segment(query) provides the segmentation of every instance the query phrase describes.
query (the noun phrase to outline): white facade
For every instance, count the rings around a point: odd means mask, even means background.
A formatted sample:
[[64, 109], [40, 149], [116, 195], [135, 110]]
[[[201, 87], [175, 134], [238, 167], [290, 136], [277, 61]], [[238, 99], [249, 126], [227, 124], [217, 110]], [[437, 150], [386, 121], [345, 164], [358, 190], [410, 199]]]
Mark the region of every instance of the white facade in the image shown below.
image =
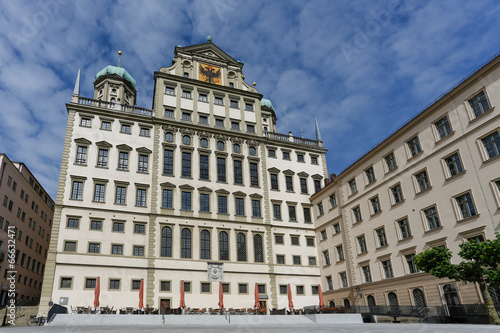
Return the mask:
[[[101, 293], [100, 304], [117, 307], [138, 307], [138, 281], [144, 279], [144, 307], [179, 307], [181, 280], [186, 284], [186, 307], [218, 308], [218, 281], [209, 279], [207, 271], [210, 263], [222, 264], [225, 308], [251, 308], [254, 304], [254, 287], [259, 284], [261, 305], [267, 309], [287, 307], [288, 301], [282, 287], [291, 284], [296, 308], [318, 303], [317, 289], [320, 274], [309, 198], [326, 174], [325, 150], [320, 140], [310, 140], [275, 133], [276, 117], [269, 101], [262, 101], [262, 95], [243, 81], [242, 65], [212, 43], [208, 42], [184, 48], [176, 47], [173, 65], [155, 72], [155, 91], [152, 111], [110, 101], [111, 86], [122, 99], [128, 92], [131, 105], [136, 99], [131, 82], [115, 68], [96, 79], [94, 100], [80, 97], [76, 91], [68, 108], [68, 121], [54, 221], [54, 229], [43, 288], [40, 313], [49, 300], [70, 306], [88, 306], [93, 304], [95, 278], [100, 277]], [[202, 76], [207, 70], [219, 77]]]

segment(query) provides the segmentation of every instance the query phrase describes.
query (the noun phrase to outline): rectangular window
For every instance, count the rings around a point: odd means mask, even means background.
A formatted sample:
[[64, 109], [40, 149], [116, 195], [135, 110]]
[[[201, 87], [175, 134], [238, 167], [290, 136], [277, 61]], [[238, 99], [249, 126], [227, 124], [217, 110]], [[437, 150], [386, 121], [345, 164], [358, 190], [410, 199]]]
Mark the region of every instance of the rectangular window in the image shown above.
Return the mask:
[[288, 206], [289, 218], [290, 222], [295, 222], [297, 221], [296, 214], [296, 207], [294, 205], [290, 205]]
[[330, 259], [329, 255], [328, 250], [324, 251], [323, 250], [324, 266], [330, 265]]
[[415, 179], [416, 179], [419, 191], [420, 192], [425, 190], [429, 188], [430, 186], [429, 180], [427, 174], [427, 173], [425, 170], [415, 175]]
[[268, 157], [272, 157], [275, 158], [276, 156], [276, 150], [272, 149], [268, 149]]
[[309, 256], [308, 258], [308, 262], [309, 266], [316, 266], [316, 257], [313, 256]]
[[239, 130], [240, 128], [239, 122], [232, 121], [231, 124], [231, 129], [234, 130]]
[[100, 251], [100, 244], [98, 243], [89, 243], [88, 250], [89, 253], [99, 253]]
[[[60, 289], [67, 289], [72, 287], [72, 278], [61, 278], [60, 283]], [[25, 278], [25, 285], [26, 283], [26, 276]]]
[[128, 170], [128, 162], [129, 156], [128, 152], [119, 152], [118, 170]]
[[279, 189], [278, 184], [278, 175], [276, 174], [270, 174], [271, 184], [271, 189], [273, 190], [277, 190]]
[[170, 95], [175, 95], [175, 88], [167, 86], [165, 88], [165, 94]]
[[174, 110], [170, 109], [165, 109], [164, 112], [164, 117], [169, 118], [174, 118]]
[[365, 282], [371, 282], [372, 280], [370, 268], [369, 266], [363, 266], [362, 269]]
[[141, 127], [140, 130], [140, 136], [150, 137], [148, 136], [150, 136], [150, 132], [149, 128]]
[[418, 136], [415, 136], [407, 142], [407, 144], [410, 154], [411, 157], [415, 156], [421, 152], [421, 149], [419, 141]]
[[134, 246], [133, 249], [133, 255], [136, 256], [144, 256], [144, 246]]
[[214, 99], [214, 104], [217, 105], [223, 105], [223, 99], [224, 98], [215, 96]]
[[242, 198], [235, 198], [235, 215], [242, 216], [244, 216], [245, 215], [244, 210], [244, 199]]
[[209, 212], [210, 210], [209, 194], [201, 193], [200, 196], [200, 211], [203, 212]]
[[252, 216], [260, 218], [261, 216], [261, 211], [260, 200], [252, 200]]
[[304, 162], [304, 155], [302, 154], [297, 154], [297, 161], [300, 162]]
[[224, 121], [222, 119], [218, 118], [216, 118], [215, 121], [215, 126], [218, 127], [224, 127]]
[[236, 108], [240, 107], [238, 105], [238, 101], [236, 100], [230, 100], [230, 107], [232, 108]]
[[481, 140], [487, 153], [489, 158], [492, 158], [496, 156], [500, 155], [500, 136], [498, 131], [497, 131], [490, 135], [489, 135]]
[[321, 190], [321, 184], [320, 180], [314, 180], [314, 183], [315, 193]]
[[428, 230], [432, 230], [437, 228], [441, 226], [440, 223], [439, 217], [438, 216], [437, 211], [435, 207], [432, 207], [425, 210], [424, 209], [424, 214], [426, 218], [428, 225]]
[[182, 177], [189, 178], [191, 177], [191, 153], [187, 152], [182, 152]]
[[408, 219], [404, 218], [404, 219], [397, 221], [400, 231], [401, 239], [405, 239], [411, 237], [411, 233], [408, 221]]
[[345, 260], [344, 256], [343, 247], [344, 246], [340, 245], [336, 247], [337, 253], [338, 261], [342, 261]]
[[[76, 242], [70, 241], [66, 241], [64, 244], [64, 251], [69, 252], [75, 252], [76, 250]], [[21, 265], [24, 266], [24, 260], [22, 260]], [[25, 254], [23, 254], [23, 258], [25, 258]]]
[[450, 177], [454, 176], [462, 172], [463, 170], [461, 162], [458, 153], [456, 153], [444, 159], [446, 164], [448, 168], [449, 174]]
[[284, 240], [283, 235], [275, 235], [275, 243], [278, 244], [284, 244]]
[[410, 255], [405, 255], [405, 259], [407, 263], [408, 267], [408, 271], [410, 274], [417, 273], [418, 271], [416, 267], [415, 262], [414, 254], [408, 254]]
[[203, 180], [209, 180], [209, 159], [208, 155], [200, 155], [200, 179]]
[[225, 196], [218, 196], [218, 213], [221, 214], [227, 214], [227, 197]]
[[347, 276], [345, 272], [343, 272], [339, 274], [341, 282], [341, 284], [343, 288], [347, 288], [348, 286]]
[[358, 207], [353, 208], [353, 212], [354, 218], [355, 223], [357, 223], [361, 221], [362, 221], [362, 217], [359, 205]]
[[388, 244], [387, 241], [385, 230], [384, 228], [381, 228], [376, 230], [377, 240], [378, 238], [379, 247], [382, 247], [387, 245]]
[[357, 187], [355, 179], [353, 179], [348, 182], [348, 183], [350, 190], [351, 195], [357, 192]]
[[472, 199], [470, 192], [465, 194], [457, 197], [455, 199], [459, 209], [461, 216], [462, 220], [476, 215], [476, 211]]
[[382, 266], [384, 273], [385, 278], [391, 278], [393, 277], [393, 273], [391, 264], [390, 260], [384, 260], [386, 261], [382, 261]]
[[233, 161], [234, 177], [234, 183], [237, 184], [243, 184], [243, 180], [242, 161], [240, 160], [235, 160]]
[[135, 224], [134, 225], [134, 233], [141, 234], [145, 234], [145, 226], [146, 225], [137, 223]]
[[202, 124], [208, 124], [208, 117], [204, 115], [199, 115], [199, 123]]
[[86, 164], [87, 152], [87, 147], [85, 146], [78, 146], [77, 149], [77, 154], [75, 163], [78, 164]]
[[208, 96], [205, 94], [199, 94], [199, 96], [198, 100], [202, 102], [208, 102]]
[[102, 221], [98, 220], [91, 220], [91, 230], [102, 230]]
[[148, 171], [148, 157], [149, 156], [140, 154], [139, 157], [139, 159], [138, 172], [143, 173], [147, 173]]
[[434, 123], [439, 139], [442, 139], [446, 137], [452, 133], [451, 127], [447, 116], [444, 116], [444, 117], [440, 119], [436, 122]]
[[380, 212], [381, 211], [380, 202], [378, 197], [373, 197], [375, 198], [370, 199], [371, 207], [372, 205], [372, 210], [373, 214], [376, 214]]
[[81, 118], [81, 122], [80, 125], [84, 127], [90, 127], [91, 125], [91, 119], [87, 118]]
[[218, 174], [217, 180], [220, 182], [226, 182], [226, 159], [222, 157], [217, 157], [217, 176]]
[[473, 98], [469, 99], [469, 103], [475, 116], [476, 117], [477, 117], [486, 112], [490, 110], [490, 107], [484, 91], [481, 91], [481, 92], [473, 97]]
[[281, 211], [280, 204], [273, 204], [273, 216], [275, 220], [281, 220]]
[[96, 285], [96, 279], [94, 278], [86, 278], [85, 288], [90, 289], [95, 289]]
[[94, 197], [94, 201], [97, 202], [104, 202], [105, 185], [103, 184], [95, 184]]
[[305, 178], [300, 178], [300, 182], [301, 192], [302, 194], [306, 194], [308, 193], [307, 184], [307, 179]]
[[142, 280], [132, 280], [132, 290], [138, 290], [140, 289], [141, 281]]
[[181, 209], [184, 210], [191, 211], [191, 192], [189, 192], [183, 191], [181, 194], [182, 198], [181, 205]]
[[119, 244], [112, 244], [112, 254], [118, 255], [122, 255], [123, 253], [123, 245]]
[[259, 186], [258, 169], [257, 163], [250, 163], [250, 185], [253, 186], [257, 187]]
[[160, 284], [160, 290], [163, 291], [170, 291], [170, 281], [161, 281]]
[[104, 168], [108, 166], [108, 151], [109, 150], [100, 148], [98, 152], [98, 156], [97, 167], [102, 167]]
[[321, 237], [321, 240], [323, 240], [327, 239], [327, 234], [326, 230], [322, 230], [320, 233]]
[[131, 126], [128, 124], [121, 124], [121, 133], [131, 134], [129, 133], [131, 133]]
[[249, 103], [245, 103], [245, 110], [248, 111], [253, 111], [253, 104]]
[[246, 284], [241, 283], [239, 284], [238, 285], [238, 289], [240, 294], [248, 294], [248, 285]]
[[384, 158], [385, 161], [387, 166], [387, 170], [390, 171], [396, 168], [397, 166], [394, 153], [387, 154]]
[[123, 205], [125, 204], [126, 192], [126, 187], [118, 186], [116, 188], [116, 192], [115, 203], [118, 204]]
[[136, 206], [142, 207], [146, 207], [146, 189], [137, 189], [136, 202]]
[[162, 202], [162, 208], [167, 208], [172, 209], [173, 207], [173, 191], [169, 189], [163, 189]]
[[122, 222], [114, 222], [113, 225], [113, 231], [116, 232], [124, 232], [124, 223]]
[[318, 215], [323, 215], [324, 213], [324, 208], [322, 203], [318, 203], [317, 208], [318, 206]]
[[306, 245], [309, 246], [314, 246], [315, 244], [314, 240], [316, 240], [312, 237], [306, 237]]
[[395, 204], [399, 203], [403, 201], [403, 196], [401, 188], [401, 187], [399, 184], [394, 186], [391, 188], [392, 196], [393, 194], [394, 204]]
[[109, 289], [112, 290], [120, 290], [120, 280], [116, 279], [110, 279], [109, 284]]
[[186, 98], [191, 99], [191, 91], [187, 90], [183, 90], [182, 93], [182, 98]]
[[294, 256], [292, 257], [293, 261], [293, 264], [296, 265], [301, 265], [301, 256]]
[[[75, 218], [68, 218], [67, 224], [67, 228], [79, 228], [79, 219]], [[27, 238], [28, 240], [28, 236], [26, 236]]]
[[299, 236], [291, 236], [291, 245], [299, 245]]
[[365, 238], [364, 236], [361, 236], [357, 238], [359, 246], [360, 253], [365, 253], [367, 252], [367, 248]]
[[285, 264], [285, 256], [283, 255], [278, 255], [276, 256], [277, 260], [277, 264]]
[[341, 232], [340, 224], [338, 223], [337, 223], [333, 225], [334, 233], [336, 234]]
[[286, 191], [289, 192], [293, 192], [293, 183], [292, 176], [287, 176], [289, 175], [285, 176], [286, 186]]
[[296, 287], [296, 294], [299, 295], [304, 295], [304, 286], [298, 285]]
[[288, 152], [283, 152], [283, 159], [286, 160], [290, 160], [290, 153]]
[[173, 150], [164, 150], [164, 157], [163, 174], [166, 175], [173, 175]]
[[307, 223], [311, 223], [312, 221], [311, 219], [311, 215], [310, 208], [306, 207], [303, 207], [304, 218], [304, 222]]
[[247, 124], [247, 132], [250, 133], [255, 133], [255, 126], [250, 124]]
[[183, 112], [182, 114], [182, 118], [180, 118], [184, 121], [191, 121], [191, 113], [187, 112]]
[[331, 208], [333, 208], [337, 206], [337, 203], [335, 194], [333, 194], [329, 196], [330, 209]]
[[374, 172], [373, 167], [371, 167], [365, 170], [365, 176], [366, 174], [368, 184], [369, 184], [375, 181], [375, 176]]
[[72, 188], [71, 199], [76, 200], [82, 200], [83, 182], [79, 181], [73, 181]]

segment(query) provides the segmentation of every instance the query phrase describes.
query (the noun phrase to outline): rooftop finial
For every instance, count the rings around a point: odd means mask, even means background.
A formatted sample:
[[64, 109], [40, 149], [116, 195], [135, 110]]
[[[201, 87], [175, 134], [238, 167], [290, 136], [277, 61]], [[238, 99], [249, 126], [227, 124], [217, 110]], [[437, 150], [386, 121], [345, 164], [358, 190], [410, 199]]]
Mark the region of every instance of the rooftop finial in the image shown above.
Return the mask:
[[76, 81], [75, 83], [74, 90], [72, 96], [72, 102], [78, 102], [79, 93], [80, 89], [80, 81], [81, 71], [81, 67], [79, 67], [79, 68]]
[[303, 130], [301, 128], [301, 137], [304, 138]]
[[318, 141], [322, 141], [322, 140], [319, 128], [318, 122], [316, 116], [315, 117], [315, 123], [316, 139]]
[[118, 59], [118, 63], [117, 67], [120, 67], [120, 60], [122, 53], [122, 51], [118, 51], [119, 58]]
[[211, 42], [212, 40], [212, 38], [209, 34], [207, 37], [207, 42]]

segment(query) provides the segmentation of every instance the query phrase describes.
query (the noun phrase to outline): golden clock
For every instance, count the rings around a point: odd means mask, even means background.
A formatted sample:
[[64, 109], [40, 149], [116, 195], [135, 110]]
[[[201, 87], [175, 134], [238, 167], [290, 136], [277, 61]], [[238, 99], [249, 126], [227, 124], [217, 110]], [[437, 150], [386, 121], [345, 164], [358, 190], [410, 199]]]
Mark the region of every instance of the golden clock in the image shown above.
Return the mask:
[[202, 81], [214, 84], [222, 85], [222, 80], [221, 67], [213, 66], [199, 63], [199, 80]]

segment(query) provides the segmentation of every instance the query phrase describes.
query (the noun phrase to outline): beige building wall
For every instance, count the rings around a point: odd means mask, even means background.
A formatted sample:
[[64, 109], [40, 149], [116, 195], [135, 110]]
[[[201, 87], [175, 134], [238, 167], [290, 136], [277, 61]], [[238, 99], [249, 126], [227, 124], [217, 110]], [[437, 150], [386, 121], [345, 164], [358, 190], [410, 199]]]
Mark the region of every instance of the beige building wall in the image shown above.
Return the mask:
[[[93, 304], [93, 281], [100, 276], [101, 293], [100, 304], [117, 307], [138, 307], [137, 281], [144, 279], [145, 290], [144, 303], [146, 307], [160, 307], [162, 300], [170, 302], [171, 309], [179, 306], [181, 280], [191, 287], [186, 293], [186, 307], [218, 308], [218, 282], [209, 280], [207, 269], [210, 263], [223, 264], [224, 302], [226, 308], [253, 308], [255, 283], [261, 285], [260, 299], [268, 309], [288, 307], [288, 300], [281, 287], [291, 284], [296, 308], [318, 304], [317, 288], [320, 274], [317, 256], [313, 216], [309, 199], [320, 179], [324, 179], [325, 152], [322, 142], [275, 133], [276, 112], [266, 104], [261, 108], [262, 95], [243, 81], [242, 65], [210, 42], [184, 48], [176, 47], [173, 65], [155, 73], [153, 110], [129, 107], [108, 103], [105, 91], [101, 101], [74, 96], [73, 102], [67, 105], [69, 116], [56, 210], [61, 216], [55, 219], [58, 230], [57, 237], [53, 240], [49, 257], [51, 274], [44, 286], [41, 313], [48, 310], [42, 307], [50, 300], [69, 306], [89, 306]], [[212, 65], [221, 68], [221, 85], [199, 81], [199, 63]], [[210, 234], [210, 255], [202, 254], [202, 234]], [[219, 237], [228, 236], [228, 255], [223, 257]], [[208, 177], [199, 169], [204, 155], [208, 157]], [[236, 180], [234, 168], [239, 161], [242, 168], [242, 182]], [[219, 212], [219, 198], [226, 198], [227, 211]], [[127, 167], [120, 166], [120, 154], [129, 154]], [[225, 164], [225, 180], [219, 178], [218, 164]], [[278, 176], [278, 189], [272, 189], [271, 174]], [[190, 175], [183, 174], [183, 159], [191, 167]], [[201, 195], [209, 199], [208, 210], [202, 209]], [[280, 218], [273, 215], [273, 204], [280, 204]], [[145, 194], [144, 205], [137, 203], [138, 190]], [[183, 234], [190, 234], [190, 246], [183, 246]], [[125, 191], [123, 202], [117, 202], [118, 189]], [[172, 203], [164, 204], [164, 194], [172, 194]], [[107, 150], [107, 162], [98, 156], [100, 151]], [[237, 212], [236, 201], [243, 203], [243, 213]], [[101, 77], [98, 84], [106, 86], [108, 77]], [[171, 243], [162, 237], [168, 231], [171, 235]], [[110, 75], [115, 85], [122, 78]], [[182, 204], [189, 196], [190, 208]], [[238, 245], [243, 235], [245, 239], [244, 247]], [[254, 178], [249, 170], [255, 167], [257, 171]], [[260, 238], [263, 251], [256, 250]], [[257, 204], [260, 208], [260, 215], [253, 209]], [[286, 186], [287, 178], [291, 180], [291, 188]], [[104, 195], [95, 195], [97, 187]]]
[[[16, 301], [33, 301], [40, 296], [52, 226], [54, 205], [52, 200], [24, 163], [11, 161], [5, 154], [0, 153], [0, 199], [2, 204], [0, 208], [0, 304], [4, 306], [7, 302], [7, 295], [10, 285], [10, 277], [15, 276]], [[15, 255], [15, 262], [12, 268], [9, 261], [11, 249]]]
[[[500, 144], [499, 134], [500, 114], [497, 108], [500, 103], [500, 58], [497, 57], [426, 109], [380, 144], [341, 173], [311, 199], [316, 213], [315, 229], [318, 240], [318, 255], [322, 257], [321, 279], [326, 300], [341, 304], [347, 298], [351, 304], [367, 305], [369, 295], [373, 296], [377, 305], [389, 305], [389, 292], [396, 294], [399, 305], [416, 305], [414, 288], [421, 289], [427, 305], [447, 304], [443, 285], [450, 284], [456, 288], [461, 303], [476, 303], [482, 301], [476, 285], [436, 279], [420, 272], [415, 272], [408, 262], [409, 256], [431, 247], [444, 245], [454, 252], [453, 262], [458, 262], [459, 244], [471, 238], [491, 239], [499, 229], [499, 202], [500, 177], [498, 160]], [[369, 267], [372, 282], [366, 282], [363, 267]], [[338, 258], [337, 246], [343, 246], [344, 260]], [[360, 237], [365, 239], [366, 251], [360, 249]], [[324, 251], [329, 252], [330, 264], [325, 264]], [[405, 219], [408, 225], [408, 233], [400, 228]], [[394, 164], [391, 170], [388, 161], [392, 153]], [[386, 277], [388, 263], [393, 277]], [[335, 196], [336, 205], [331, 206], [331, 195]], [[344, 272], [346, 276], [345, 285], [340, 278]], [[333, 288], [327, 286], [331, 276]], [[475, 115], [471, 102], [478, 108]], [[443, 128], [444, 118], [449, 125]], [[319, 210], [320, 203], [323, 207], [323, 214]]]

